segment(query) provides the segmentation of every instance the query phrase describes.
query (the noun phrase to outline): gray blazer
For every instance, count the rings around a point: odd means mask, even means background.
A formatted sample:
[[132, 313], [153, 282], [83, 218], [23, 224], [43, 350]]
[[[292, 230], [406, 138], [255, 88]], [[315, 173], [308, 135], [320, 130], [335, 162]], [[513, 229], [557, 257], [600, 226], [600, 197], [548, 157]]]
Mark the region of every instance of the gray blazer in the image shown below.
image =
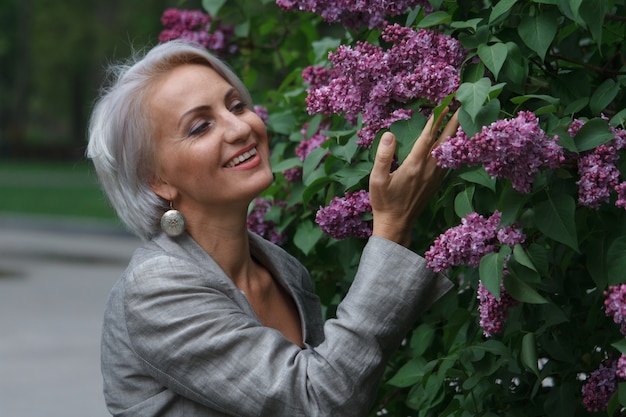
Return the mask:
[[205, 251], [188, 234], [175, 239], [160, 235], [136, 251], [126, 271], [113, 288], [106, 306], [102, 340], [102, 368], [106, 404], [113, 415], [135, 417], [162, 416], [365, 416], [371, 407], [388, 358], [400, 343], [419, 314], [453, 286], [448, 280], [426, 269], [425, 260], [406, 248], [381, 238], [372, 237], [364, 249], [358, 271], [348, 294], [338, 307], [337, 318], [323, 323], [319, 300], [313, 291], [308, 273], [300, 263], [280, 248], [254, 234], [250, 234], [251, 252], [292, 295], [302, 319], [305, 348], [301, 348], [287, 340], [280, 332], [262, 325], [245, 297]]

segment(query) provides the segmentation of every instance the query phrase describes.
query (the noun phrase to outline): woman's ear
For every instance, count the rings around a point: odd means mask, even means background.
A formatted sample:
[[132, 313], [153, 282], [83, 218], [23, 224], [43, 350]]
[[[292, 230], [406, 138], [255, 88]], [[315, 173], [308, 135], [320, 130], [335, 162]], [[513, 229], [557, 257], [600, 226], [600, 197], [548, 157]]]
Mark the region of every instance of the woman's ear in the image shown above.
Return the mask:
[[177, 190], [159, 176], [154, 174], [149, 181], [149, 185], [152, 190], [160, 197], [167, 201], [174, 201], [177, 195]]

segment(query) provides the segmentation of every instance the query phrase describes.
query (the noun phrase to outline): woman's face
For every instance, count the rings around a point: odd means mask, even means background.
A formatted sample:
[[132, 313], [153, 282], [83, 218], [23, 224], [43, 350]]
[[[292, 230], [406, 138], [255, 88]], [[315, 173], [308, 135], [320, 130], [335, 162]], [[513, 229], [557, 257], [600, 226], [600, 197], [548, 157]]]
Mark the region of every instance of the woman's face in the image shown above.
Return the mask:
[[237, 91], [210, 67], [194, 64], [189, 64], [177, 67], [163, 77], [154, 89], [149, 102], [151, 119], [156, 125], [155, 145], [156, 149], [156, 178], [151, 185], [157, 194], [167, 200], [173, 201], [175, 207], [187, 216], [196, 213], [214, 212], [219, 209], [229, 212], [236, 208], [238, 213], [250, 203], [255, 196], [270, 185], [273, 179], [269, 159], [268, 139], [264, 123], [257, 114], [248, 109]]

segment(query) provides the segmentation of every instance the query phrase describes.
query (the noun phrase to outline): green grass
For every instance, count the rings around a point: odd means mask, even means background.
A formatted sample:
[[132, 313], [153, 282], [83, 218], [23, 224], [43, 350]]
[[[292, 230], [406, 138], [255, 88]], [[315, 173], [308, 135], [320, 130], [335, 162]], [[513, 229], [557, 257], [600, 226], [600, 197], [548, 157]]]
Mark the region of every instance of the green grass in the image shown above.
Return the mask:
[[22, 161], [0, 161], [0, 213], [9, 213], [23, 215], [33, 215], [75, 217], [90, 219], [109, 220], [115, 220], [116, 216], [99, 187], [95, 173], [90, 163], [86, 162], [44, 162]]

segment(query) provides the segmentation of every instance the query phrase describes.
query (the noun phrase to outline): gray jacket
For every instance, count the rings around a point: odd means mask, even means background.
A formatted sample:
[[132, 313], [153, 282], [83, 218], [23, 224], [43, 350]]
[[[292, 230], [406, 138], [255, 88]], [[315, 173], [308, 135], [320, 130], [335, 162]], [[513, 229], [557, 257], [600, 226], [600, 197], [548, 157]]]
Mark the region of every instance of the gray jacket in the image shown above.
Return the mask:
[[372, 404], [387, 360], [400, 343], [418, 315], [453, 286], [449, 281], [425, 268], [425, 260], [406, 248], [381, 238], [372, 237], [364, 249], [358, 271], [349, 292], [338, 308], [336, 318], [323, 323], [319, 301], [313, 290], [308, 273], [300, 263], [280, 248], [250, 233], [251, 253], [292, 295], [302, 319], [304, 350], [289, 341], [280, 332], [262, 325], [245, 297], [205, 251], [188, 234], [175, 239], [160, 235], [136, 251], [128, 268], [112, 290], [105, 311], [102, 344], [102, 368], [105, 398], [109, 411], [115, 416], [273, 416], [366, 416]]

